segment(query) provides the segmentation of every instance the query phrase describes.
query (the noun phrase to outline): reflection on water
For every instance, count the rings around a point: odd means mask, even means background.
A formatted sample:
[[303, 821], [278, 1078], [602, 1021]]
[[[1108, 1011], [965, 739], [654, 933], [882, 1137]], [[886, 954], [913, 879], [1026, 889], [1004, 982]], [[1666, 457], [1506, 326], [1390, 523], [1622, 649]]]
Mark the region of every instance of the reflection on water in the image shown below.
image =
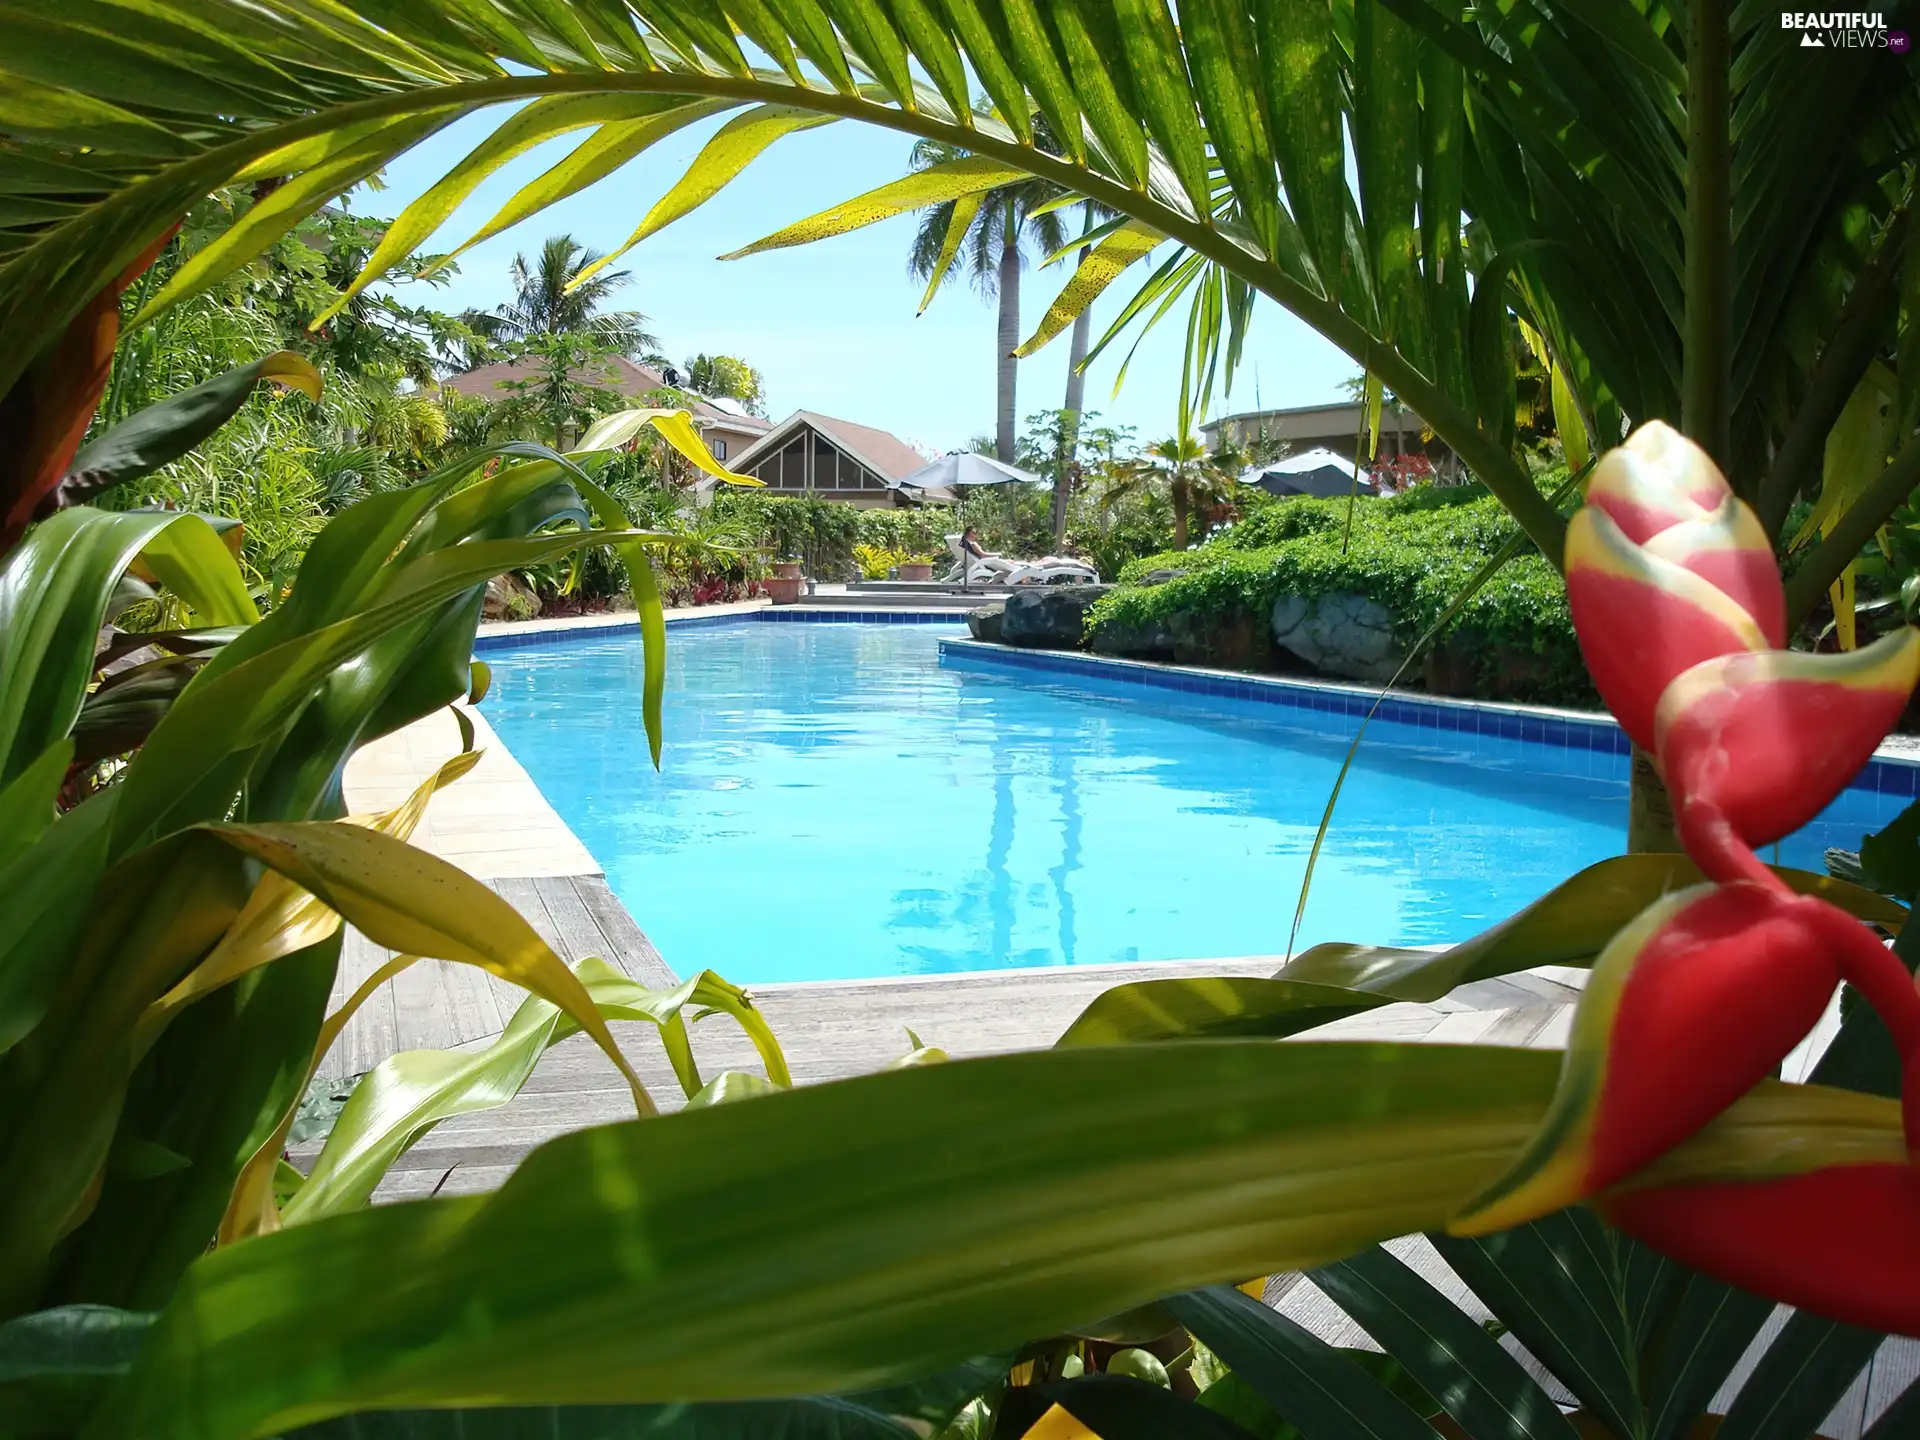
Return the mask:
[[[938, 663], [937, 640], [946, 627], [748, 624], [674, 632], [670, 642], [666, 748], [659, 774], [649, 766], [639, 720], [641, 649], [633, 637], [495, 653], [488, 717], [608, 873], [609, 881], [680, 974], [708, 965], [744, 983], [1273, 952], [1284, 949], [1305, 861], [1348, 740], [1288, 711], [1077, 680], [1069, 687]], [[1301, 942], [1427, 943], [1464, 938], [1522, 905], [1578, 867], [1619, 849], [1626, 787], [1615, 758], [1505, 743], [1464, 754], [1456, 737], [1383, 724], [1374, 726], [1347, 781], [1316, 875]], [[1897, 802], [1852, 795], [1785, 847], [1787, 862], [1816, 865], [1825, 844], [1849, 844], [1896, 811]]]

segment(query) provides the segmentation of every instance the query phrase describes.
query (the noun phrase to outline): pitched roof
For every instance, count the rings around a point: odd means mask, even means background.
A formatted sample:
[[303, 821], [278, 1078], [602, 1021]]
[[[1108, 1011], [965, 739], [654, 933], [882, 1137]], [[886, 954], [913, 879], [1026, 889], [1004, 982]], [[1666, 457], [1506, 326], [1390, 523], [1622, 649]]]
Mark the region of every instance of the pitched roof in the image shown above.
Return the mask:
[[[668, 386], [659, 370], [615, 354], [575, 367], [571, 375], [579, 382], [606, 387], [635, 400]], [[502, 398], [507, 383], [529, 380], [541, 373], [538, 364], [526, 361], [504, 361], [485, 365], [449, 378], [442, 383], [462, 394], [490, 399]], [[746, 431], [766, 430], [770, 421], [719, 407], [694, 397], [689, 404], [695, 419]]]
[[907, 442], [889, 432], [815, 412], [798, 410], [770, 429], [744, 453], [728, 462], [736, 471], [778, 449], [800, 427], [807, 426], [823, 434], [882, 478], [894, 482], [927, 464], [927, 457]]

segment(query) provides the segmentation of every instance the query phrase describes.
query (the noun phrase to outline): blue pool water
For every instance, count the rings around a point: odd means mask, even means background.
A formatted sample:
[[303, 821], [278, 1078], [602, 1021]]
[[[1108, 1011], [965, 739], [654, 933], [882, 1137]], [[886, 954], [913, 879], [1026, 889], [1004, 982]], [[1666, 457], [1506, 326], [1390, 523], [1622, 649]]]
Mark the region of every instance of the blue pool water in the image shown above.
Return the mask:
[[[651, 769], [638, 713], [643, 659], [637, 634], [489, 652], [494, 684], [483, 709], [504, 741], [607, 872], [609, 883], [679, 974], [710, 967], [743, 984], [1026, 966], [1268, 954], [1283, 952], [1308, 851], [1348, 742], [1336, 717], [1106, 681], [941, 662], [938, 639], [965, 632], [942, 625], [738, 623], [671, 631], [663, 769]], [[1625, 819], [1625, 757], [1375, 722], [1349, 775], [1317, 870], [1300, 942], [1432, 943], [1463, 939], [1530, 901], [1577, 868], [1619, 851]], [[1825, 845], [1854, 845], [1906, 802], [1850, 791], [1820, 821], [1782, 845], [1782, 861], [1817, 868]]]

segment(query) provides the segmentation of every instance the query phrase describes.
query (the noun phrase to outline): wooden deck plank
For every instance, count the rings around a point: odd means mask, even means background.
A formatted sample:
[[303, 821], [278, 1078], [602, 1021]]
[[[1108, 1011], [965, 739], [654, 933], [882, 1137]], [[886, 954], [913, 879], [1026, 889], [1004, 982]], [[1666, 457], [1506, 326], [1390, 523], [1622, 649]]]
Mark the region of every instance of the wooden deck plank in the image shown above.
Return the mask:
[[620, 961], [610, 952], [613, 948], [578, 894], [571, 877], [537, 878], [533, 883], [561, 940], [559, 950], [563, 958], [571, 965], [588, 956], [597, 956], [617, 966]]
[[572, 889], [594, 920], [609, 948], [604, 958], [619, 965], [637, 982], [654, 988], [667, 987], [678, 983], [679, 978], [611, 890], [603, 875], [584, 875], [570, 878]]

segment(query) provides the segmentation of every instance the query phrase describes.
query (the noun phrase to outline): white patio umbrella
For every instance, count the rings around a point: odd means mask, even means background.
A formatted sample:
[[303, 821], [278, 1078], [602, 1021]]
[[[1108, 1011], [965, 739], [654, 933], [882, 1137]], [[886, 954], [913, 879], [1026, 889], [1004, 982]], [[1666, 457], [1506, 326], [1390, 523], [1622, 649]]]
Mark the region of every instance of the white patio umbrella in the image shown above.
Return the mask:
[[1044, 478], [977, 452], [957, 452], [942, 457], [898, 480], [898, 485], [922, 490], [1007, 484], [1013, 482], [1046, 485]]

